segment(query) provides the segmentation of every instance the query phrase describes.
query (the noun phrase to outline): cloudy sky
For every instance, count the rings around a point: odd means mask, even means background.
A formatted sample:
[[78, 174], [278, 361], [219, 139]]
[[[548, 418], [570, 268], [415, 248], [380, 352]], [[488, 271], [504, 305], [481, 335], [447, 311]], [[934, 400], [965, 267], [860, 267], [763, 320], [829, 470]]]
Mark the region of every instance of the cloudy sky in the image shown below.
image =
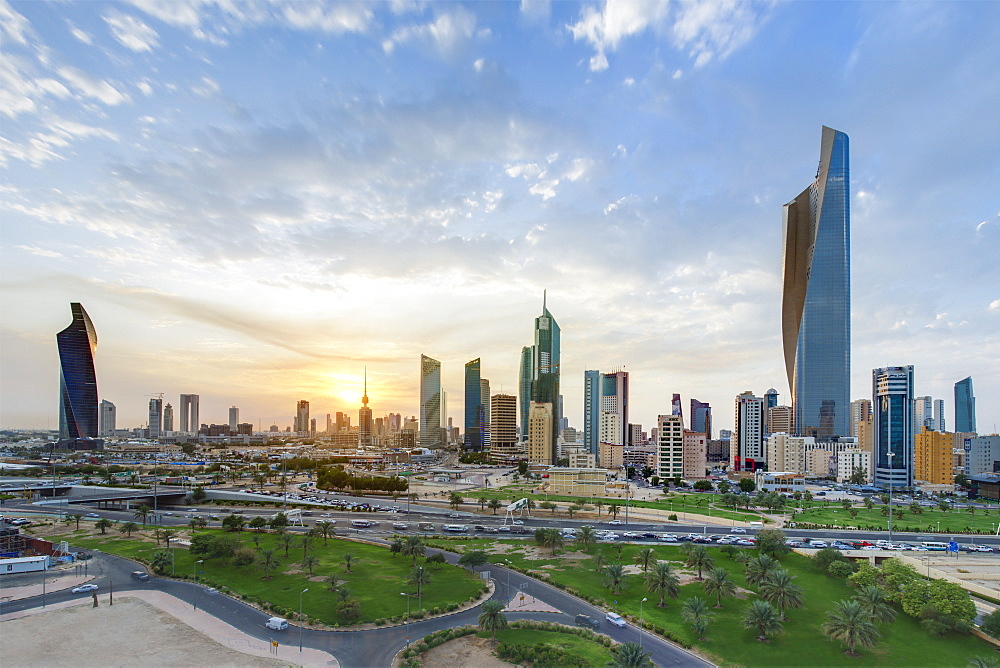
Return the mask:
[[713, 403], [716, 427], [731, 427], [734, 395], [773, 387], [789, 399], [780, 341], [781, 208], [815, 177], [822, 124], [845, 131], [852, 140], [853, 397], [870, 397], [873, 366], [915, 364], [917, 393], [945, 399], [952, 421], [954, 381], [973, 375], [981, 433], [995, 430], [1000, 411], [1000, 2], [443, 2], [334, 3], [203, 0], [103, 2], [0, 2], [0, 155], [2, 198], [0, 427], [57, 427], [59, 375], [54, 335], [70, 321], [69, 301], [82, 301], [97, 327], [99, 394], [117, 404], [120, 427], [144, 424], [148, 394], [200, 393], [202, 421], [223, 422], [232, 403], [248, 421], [289, 425], [296, 399], [310, 399], [313, 415], [358, 408], [364, 365], [374, 412], [416, 414], [420, 353], [442, 360], [450, 414], [461, 424], [463, 363], [478, 356], [494, 391], [516, 393], [517, 363], [547, 288], [549, 308], [562, 326], [563, 387], [570, 424], [581, 426], [583, 370], [625, 367], [632, 377], [632, 420], [648, 428], [676, 392]]

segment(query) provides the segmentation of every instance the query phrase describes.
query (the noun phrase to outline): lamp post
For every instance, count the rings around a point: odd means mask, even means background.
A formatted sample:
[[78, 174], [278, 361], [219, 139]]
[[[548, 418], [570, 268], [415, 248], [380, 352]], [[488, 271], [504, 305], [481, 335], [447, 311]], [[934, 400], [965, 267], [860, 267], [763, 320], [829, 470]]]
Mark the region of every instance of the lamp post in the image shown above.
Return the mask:
[[300, 592], [299, 626], [299, 648], [300, 654], [303, 650], [302, 638], [303, 628], [302, 616], [303, 610], [303, 594], [309, 590], [307, 587]]
[[895, 455], [891, 450], [887, 454], [889, 462], [889, 485], [888, 522], [889, 541], [892, 542], [892, 493], [894, 478], [892, 466], [892, 459]]
[[642, 637], [643, 633], [642, 628], [642, 615], [643, 603], [648, 599], [644, 597], [640, 602], [640, 609], [638, 629], [639, 633], [639, 644], [641, 649], [642, 643]]
[[409, 614], [410, 596], [410, 595], [404, 592], [402, 592], [399, 594], [405, 597], [406, 597], [407, 607], [406, 619], [407, 621], [403, 623], [408, 623]]
[[[202, 564], [204, 560], [198, 560], [193, 563], [193, 579], [195, 584], [197, 584], [197, 568], [198, 564]], [[197, 588], [194, 593], [193, 602], [193, 607], [196, 611], [197, 607]]]

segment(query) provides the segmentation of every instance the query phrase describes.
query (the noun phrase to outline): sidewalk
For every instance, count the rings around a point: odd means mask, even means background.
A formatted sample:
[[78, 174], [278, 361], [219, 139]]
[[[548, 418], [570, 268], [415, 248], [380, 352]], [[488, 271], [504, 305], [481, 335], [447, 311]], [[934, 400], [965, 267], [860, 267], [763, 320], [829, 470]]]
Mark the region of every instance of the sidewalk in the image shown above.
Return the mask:
[[[51, 570], [45, 574], [44, 593], [52, 593], [76, 587], [93, 579], [96, 575], [85, 575], [63, 574]], [[36, 581], [30, 584], [10, 587], [4, 586], [6, 582], [0, 578], [0, 601], [8, 602], [41, 595], [43, 591], [42, 577], [38, 574], [33, 574]]]
[[503, 612], [543, 612], [562, 613], [558, 609], [524, 592], [517, 591]]

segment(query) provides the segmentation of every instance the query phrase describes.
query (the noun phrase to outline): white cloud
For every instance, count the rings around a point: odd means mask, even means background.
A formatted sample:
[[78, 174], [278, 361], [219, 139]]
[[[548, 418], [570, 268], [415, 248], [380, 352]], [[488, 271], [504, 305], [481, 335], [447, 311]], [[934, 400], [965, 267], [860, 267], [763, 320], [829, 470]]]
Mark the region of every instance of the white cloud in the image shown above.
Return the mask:
[[62, 83], [48, 77], [33, 77], [31, 72], [34, 68], [27, 62], [15, 55], [5, 54], [0, 60], [0, 114], [13, 118], [23, 113], [35, 111], [39, 100], [47, 96], [58, 98], [65, 98], [71, 96], [70, 92]]
[[140, 20], [130, 15], [117, 11], [113, 11], [104, 18], [114, 38], [125, 47], [135, 52], [141, 52], [150, 51], [159, 45], [159, 37], [156, 31]]
[[520, 5], [521, 14], [532, 23], [541, 23], [547, 20], [551, 13], [551, 4], [550, 0], [521, 0]]
[[606, 52], [614, 52], [622, 39], [643, 32], [653, 23], [661, 22], [666, 18], [669, 6], [669, 0], [655, 0], [651, 2], [634, 2], [626, 0], [608, 0], [601, 11], [592, 6], [584, 7], [580, 20], [575, 24], [567, 26], [576, 41], [583, 40], [589, 42], [597, 52], [590, 60], [590, 70], [601, 71], [608, 68]]
[[631, 77], [626, 77], [628, 78], [624, 79], [623, 84], [627, 87], [634, 87], [635, 83], [636, 83], [635, 79]]
[[18, 245], [14, 247], [23, 250], [37, 256], [51, 258], [60, 258], [65, 257], [61, 253], [52, 250], [26, 245]]
[[131, 101], [130, 97], [113, 86], [107, 81], [95, 78], [79, 69], [64, 65], [57, 70], [58, 75], [73, 89], [78, 93], [91, 98], [96, 99], [105, 104], [112, 106]]
[[992, 301], [989, 306], [989, 310], [994, 311], [1000, 311], [1000, 299], [999, 299]]
[[10, 40], [22, 45], [27, 45], [31, 34], [31, 30], [30, 25], [26, 18], [17, 12], [10, 6], [6, 0], [0, 0], [0, 38]]
[[319, 3], [305, 2], [293, 2], [283, 6], [282, 13], [288, 24], [295, 28], [302, 29], [314, 29], [333, 34], [341, 34], [349, 32], [364, 32], [369, 26], [373, 17], [372, 13], [365, 5], [357, 5], [337, 3], [325, 6]]
[[212, 78], [207, 76], [202, 76], [198, 85], [192, 87], [191, 91], [202, 97], [211, 97], [218, 94], [221, 90], [221, 88], [217, 81]]
[[476, 34], [476, 18], [474, 14], [459, 5], [451, 11], [440, 13], [431, 23], [407, 26], [399, 29], [381, 43], [386, 54], [391, 54], [397, 46], [411, 42], [424, 43], [446, 56], [456, 51]]
[[81, 42], [88, 45], [92, 45], [93, 39], [90, 34], [70, 23], [68, 23], [68, 27], [72, 36], [79, 40]]
[[146, 96], [150, 96], [153, 91], [152, 86], [146, 81], [144, 80], [136, 83], [137, 88]]

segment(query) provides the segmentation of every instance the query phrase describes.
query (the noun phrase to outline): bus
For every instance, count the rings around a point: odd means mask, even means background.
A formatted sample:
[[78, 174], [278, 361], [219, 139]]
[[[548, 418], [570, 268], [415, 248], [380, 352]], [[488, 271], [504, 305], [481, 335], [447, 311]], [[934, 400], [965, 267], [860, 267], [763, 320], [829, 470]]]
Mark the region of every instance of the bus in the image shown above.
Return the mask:
[[449, 524], [442, 527], [444, 531], [448, 532], [459, 533], [467, 532], [468, 530], [467, 525], [455, 524]]
[[921, 543], [922, 547], [932, 551], [946, 551], [948, 548], [948, 542], [925, 541]]

